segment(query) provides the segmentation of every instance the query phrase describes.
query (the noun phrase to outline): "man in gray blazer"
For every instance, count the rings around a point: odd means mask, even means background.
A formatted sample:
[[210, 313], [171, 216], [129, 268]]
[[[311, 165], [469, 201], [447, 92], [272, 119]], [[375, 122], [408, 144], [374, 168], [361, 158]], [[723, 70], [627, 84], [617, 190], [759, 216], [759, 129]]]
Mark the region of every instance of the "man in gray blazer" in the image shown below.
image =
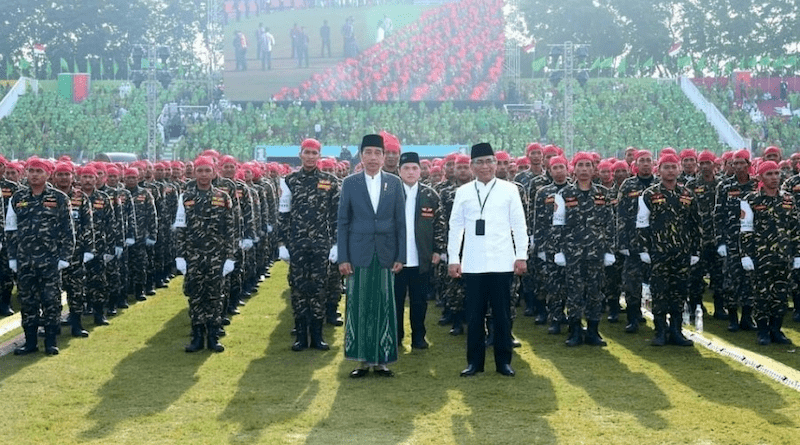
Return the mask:
[[340, 273], [348, 277], [345, 331], [345, 358], [359, 361], [362, 365], [349, 374], [354, 378], [366, 376], [370, 367], [379, 375], [389, 377], [394, 374], [385, 366], [397, 360], [397, 326], [392, 273], [400, 272], [406, 260], [404, 199], [401, 181], [398, 177], [381, 172], [384, 159], [384, 143], [381, 135], [368, 135], [363, 138], [359, 153], [365, 171], [346, 177], [342, 183], [338, 213], [337, 246]]

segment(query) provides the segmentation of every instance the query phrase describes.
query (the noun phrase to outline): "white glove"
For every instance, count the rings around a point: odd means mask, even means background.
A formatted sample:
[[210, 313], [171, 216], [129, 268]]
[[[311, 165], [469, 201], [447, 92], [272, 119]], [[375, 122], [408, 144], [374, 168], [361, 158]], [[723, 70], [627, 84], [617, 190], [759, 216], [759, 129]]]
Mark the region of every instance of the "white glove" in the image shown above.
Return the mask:
[[727, 246], [724, 244], [723, 244], [719, 246], [717, 250], [719, 256], [724, 257], [728, 256], [727, 255]]
[[546, 261], [546, 253], [543, 251], [539, 251], [537, 255], [538, 258], [543, 261]]
[[234, 270], [235, 262], [234, 260], [230, 259], [226, 259], [226, 260], [223, 266], [222, 272], [222, 276], [225, 277], [226, 276]]
[[16, 259], [10, 259], [8, 263], [9, 264], [9, 268], [15, 273], [17, 273], [18, 269], [18, 264]]
[[146, 239], [145, 240], [145, 245], [149, 247], [151, 247], [155, 245], [156, 244], [156, 240], [155, 240], [148, 238]]
[[533, 246], [534, 244], [534, 236], [532, 235], [530, 236], [529, 237], [529, 246]]
[[606, 253], [604, 256], [604, 266], [607, 267], [612, 266], [616, 261], [614, 254], [610, 253]]
[[795, 257], [793, 261], [793, 269], [800, 269], [800, 257]]
[[694, 255], [690, 256], [690, 266], [692, 266], [696, 265], [699, 261], [699, 257]]
[[288, 249], [284, 246], [280, 246], [279, 249], [279, 259], [283, 261], [288, 263], [290, 260], [290, 255]]
[[565, 256], [563, 252], [560, 252], [555, 254], [554, 259], [555, 264], [562, 267], [566, 266], [566, 261]]
[[103, 258], [104, 264], [106, 264], [113, 260], [115, 256], [110, 254], [103, 254]]
[[176, 257], [175, 260], [176, 268], [182, 275], [186, 275], [187, 268], [187, 264], [184, 258], [180, 257]]
[[69, 267], [69, 262], [62, 260], [58, 260], [57, 267], [59, 271], [60, 271], [68, 267]]
[[253, 240], [251, 239], [242, 239], [239, 244], [241, 249], [246, 250], [250, 250], [253, 246]]
[[754, 264], [752, 260], [749, 256], [746, 256], [741, 258], [741, 262], [742, 266], [745, 271], [754, 271]]
[[87, 263], [93, 260], [95, 256], [95, 255], [89, 252], [84, 252], [83, 255], [83, 263]]
[[648, 252], [641, 252], [639, 255], [642, 262], [647, 264], [651, 264], [651, 258]]
[[271, 225], [267, 225], [267, 233], [272, 233], [273, 231], [273, 226]]
[[621, 249], [619, 252], [624, 256], [630, 256], [630, 252], [629, 249]]
[[127, 246], [131, 246], [135, 244], [135, 239], [133, 238], [129, 238], [125, 239], [125, 245]]
[[329, 254], [328, 260], [332, 263], [336, 263], [338, 259], [338, 247], [339, 246], [335, 245], [331, 247]]
[[123, 247], [115, 247], [115, 256], [118, 258], [120, 258], [123, 253]]
[[447, 254], [441, 254], [440, 257], [440, 261], [445, 263], [446, 265], [447, 263]]

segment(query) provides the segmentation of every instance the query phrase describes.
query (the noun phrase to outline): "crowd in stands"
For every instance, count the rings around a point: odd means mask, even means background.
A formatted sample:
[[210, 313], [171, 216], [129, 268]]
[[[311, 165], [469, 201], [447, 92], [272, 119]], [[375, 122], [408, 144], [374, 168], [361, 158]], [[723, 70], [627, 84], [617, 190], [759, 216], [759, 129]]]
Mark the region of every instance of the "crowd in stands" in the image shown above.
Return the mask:
[[284, 88], [274, 96], [275, 100], [309, 100], [313, 101], [352, 100], [392, 101], [399, 100], [483, 100], [500, 99], [501, 93], [497, 87], [502, 73], [504, 36], [504, 23], [501, 0], [465, 0], [425, 11], [413, 24], [400, 29], [380, 43], [363, 51], [355, 58], [350, 58], [323, 72], [315, 74], [297, 88]]

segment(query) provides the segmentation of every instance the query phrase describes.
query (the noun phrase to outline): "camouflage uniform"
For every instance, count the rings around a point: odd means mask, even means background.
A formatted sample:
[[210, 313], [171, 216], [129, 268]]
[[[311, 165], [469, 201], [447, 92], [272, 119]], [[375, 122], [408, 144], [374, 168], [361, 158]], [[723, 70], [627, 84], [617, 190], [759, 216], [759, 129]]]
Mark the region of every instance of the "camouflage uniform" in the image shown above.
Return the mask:
[[152, 266], [149, 261], [146, 246], [147, 240], [156, 241], [158, 234], [157, 230], [158, 224], [156, 208], [154, 199], [149, 190], [138, 185], [132, 189], [128, 189], [133, 207], [133, 212], [136, 222], [136, 236], [134, 244], [128, 248], [128, 266], [129, 280], [135, 296], [140, 300], [144, 299], [144, 292], [148, 273], [152, 273]]
[[[794, 312], [793, 315], [793, 320], [800, 322], [800, 269], [793, 269], [791, 272], [791, 278], [793, 283], [792, 290], [792, 296]], [[782, 185], [782, 190], [791, 193], [795, 203], [800, 202], [800, 175], [793, 175], [785, 180]]]
[[642, 262], [633, 244], [636, 233], [635, 223], [638, 210], [638, 199], [641, 193], [654, 182], [653, 177], [644, 178], [639, 176], [635, 176], [624, 180], [620, 187], [617, 198], [616, 233], [618, 250], [627, 252], [624, 261], [622, 273], [622, 285], [625, 293], [627, 322], [626, 332], [631, 333], [637, 332], [642, 314], [641, 313], [642, 283], [649, 281], [650, 266]]
[[95, 259], [85, 264], [86, 271], [85, 296], [88, 304], [93, 305], [96, 323], [102, 319], [103, 307], [108, 303], [109, 295], [108, 280], [110, 267], [104, 256], [114, 257], [114, 246], [121, 246], [121, 233], [117, 231], [114, 210], [108, 195], [96, 189], [88, 198], [92, 211], [92, 220], [94, 236], [94, 245]]
[[127, 307], [127, 296], [129, 279], [128, 262], [128, 255], [129, 249], [124, 240], [135, 240], [137, 236], [135, 210], [130, 192], [121, 185], [117, 187], [106, 186], [100, 189], [109, 196], [115, 213], [115, 227], [114, 232], [122, 237], [121, 241], [117, 239], [114, 248], [123, 247], [122, 255], [117, 256], [108, 266], [109, 297], [116, 307]]
[[[622, 294], [622, 273], [625, 256], [618, 252], [613, 252], [615, 256], [615, 263], [604, 268], [604, 284], [602, 288], [603, 295], [606, 297], [606, 304], [609, 309], [608, 321], [614, 323], [618, 322], [620, 307], [619, 299]], [[614, 184], [609, 190], [608, 195], [613, 214], [613, 218], [616, 223], [617, 215], [618, 199], [620, 184]]]
[[716, 176], [712, 181], [704, 181], [702, 175], [687, 182], [686, 187], [694, 193], [698, 208], [701, 224], [700, 229], [701, 233], [700, 260], [696, 265], [691, 267], [689, 295], [691, 300], [689, 306], [693, 308], [701, 302], [705, 287], [704, 277], [707, 273], [710, 277], [710, 288], [714, 294], [715, 308], [715, 315], [719, 316], [717, 312], [721, 313], [724, 306], [722, 302], [722, 272], [723, 262], [721, 257], [717, 254], [714, 227], [714, 210], [716, 194], [716, 189], [720, 181]]
[[[8, 265], [8, 259], [7, 243], [3, 240], [0, 250], [0, 303], [2, 303], [3, 307], [8, 309], [8, 313], [13, 313], [10, 306], [11, 299], [14, 283], [14, 274]], [[3, 209], [0, 213], [0, 225], [5, 225], [5, 211], [10, 200], [14, 193], [23, 187], [16, 183], [5, 179], [0, 179], [0, 192], [2, 196]]]
[[6, 238], [9, 258], [17, 261], [18, 281], [18, 296], [21, 308], [22, 325], [25, 331], [27, 341], [32, 335], [35, 349], [36, 331], [40, 323], [45, 326], [47, 338], [51, 338], [53, 346], [55, 341], [55, 332], [60, 322], [61, 307], [61, 278], [58, 266], [58, 261], [70, 261], [75, 250], [75, 238], [69, 198], [64, 193], [53, 188], [46, 187], [41, 194], [35, 195], [28, 189], [22, 189], [15, 193], [10, 200], [5, 225]]
[[[162, 237], [153, 236], [151, 239], [157, 242], [153, 245], [145, 245], [145, 250], [147, 258], [147, 262], [145, 288], [148, 295], [155, 295], [156, 276], [160, 270], [164, 267], [162, 254], [163, 248]], [[164, 185], [160, 182], [153, 180], [141, 182], [139, 185], [149, 191], [153, 197], [156, 217], [156, 228], [154, 233], [158, 233], [162, 223], [164, 211], [163, 207], [164, 203], [163, 189]]]
[[95, 237], [92, 211], [88, 197], [81, 189], [73, 187], [68, 195], [71, 203], [71, 214], [76, 242], [74, 252], [69, 261], [70, 265], [61, 272], [63, 287], [67, 294], [67, 298], [70, 314], [83, 314], [84, 305], [88, 302], [85, 297], [86, 269], [83, 258], [85, 252], [95, 255]]
[[[777, 196], [769, 196], [761, 191], [748, 193], [742, 200], [742, 208], [744, 215], [741, 222], [740, 241], [740, 255], [751, 257], [756, 269], [750, 274], [753, 283], [754, 303], [754, 314], [759, 330], [759, 342], [767, 338], [767, 325], [772, 336], [772, 341], [784, 343], [776, 338], [779, 334], [783, 318], [788, 306], [787, 302], [794, 286], [791, 276], [793, 258], [800, 257], [800, 216], [791, 193], [781, 190]], [[768, 340], [761, 344], [769, 344]]]
[[328, 275], [327, 262], [329, 251], [336, 237], [336, 222], [338, 218], [339, 182], [334, 176], [316, 169], [309, 172], [304, 169], [285, 176], [285, 184], [291, 195], [282, 197], [279, 209], [278, 242], [285, 245], [291, 256], [288, 279], [291, 288], [292, 306], [298, 332], [298, 341], [305, 335], [308, 323], [312, 324], [312, 335], [318, 329], [321, 336], [321, 325], [325, 315], [325, 305], [328, 299], [326, 292]]
[[[537, 321], [541, 322], [541, 313], [547, 310], [541, 306], [546, 306], [546, 300], [548, 296], [548, 291], [544, 288], [545, 282], [545, 276], [540, 272], [550, 267], [535, 254], [528, 256], [527, 264], [528, 272], [522, 276], [522, 280], [523, 292], [525, 296], [526, 308], [526, 315], [537, 315]], [[552, 179], [548, 171], [543, 174], [530, 177], [526, 187], [526, 191], [527, 201], [529, 204], [527, 213], [528, 217], [527, 223], [530, 231], [534, 231], [535, 221], [534, 201], [537, 199], [537, 194], [540, 189], [553, 183]], [[539, 254], [533, 243], [529, 248], [532, 252]], [[539, 239], [534, 235], [534, 243], [538, 243]], [[528, 306], [535, 310], [531, 311], [527, 310]], [[536, 313], [538, 308], [539, 315]]]
[[[531, 206], [533, 217], [529, 225], [533, 230], [534, 245], [530, 248], [534, 255], [529, 255], [529, 265], [531, 257], [536, 257], [537, 261], [534, 272], [537, 276], [537, 281], [541, 284], [539, 296], [545, 298], [547, 313], [547, 318], [550, 323], [549, 332], [553, 334], [560, 333], [560, 322], [564, 314], [564, 268], [559, 267], [552, 262], [554, 254], [559, 252], [553, 243], [554, 239], [553, 214], [555, 207], [555, 195], [561, 191], [568, 183], [559, 184], [553, 183], [539, 189]], [[540, 252], [544, 254], [545, 260], [540, 260]]]
[[[444, 293], [445, 308], [450, 314], [453, 325], [451, 332], [454, 335], [459, 335], [463, 333], [463, 323], [465, 320], [465, 290], [464, 283], [462, 278], [452, 278], [446, 272], [443, 276], [442, 289]], [[452, 183], [449, 187], [442, 187], [440, 195], [444, 221], [449, 223], [456, 191], [459, 186]], [[446, 244], [449, 231], [449, 226], [445, 231], [445, 246]], [[447, 262], [443, 261], [445, 267]]]
[[[728, 255], [724, 258], [723, 281], [723, 288], [725, 297], [725, 305], [728, 310], [729, 318], [729, 330], [735, 331], [742, 327], [746, 329], [753, 329], [751, 315], [753, 300], [752, 287], [749, 276], [744, 271], [741, 264], [741, 255], [739, 251], [740, 201], [745, 195], [755, 190], [758, 182], [753, 178], [742, 184], [735, 178], [719, 183], [717, 188], [714, 214], [716, 246], [726, 245]], [[742, 306], [742, 320], [739, 324], [737, 310]]]

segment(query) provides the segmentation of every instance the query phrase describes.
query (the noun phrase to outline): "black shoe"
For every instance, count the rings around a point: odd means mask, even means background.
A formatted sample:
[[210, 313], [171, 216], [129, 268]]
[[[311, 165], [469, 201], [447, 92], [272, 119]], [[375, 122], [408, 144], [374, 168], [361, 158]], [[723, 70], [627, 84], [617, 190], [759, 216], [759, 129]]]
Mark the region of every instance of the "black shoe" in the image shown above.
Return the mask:
[[369, 372], [369, 370], [365, 368], [358, 368], [350, 372], [349, 377], [352, 378], [361, 378], [367, 376]]
[[565, 342], [566, 346], [570, 347], [574, 347], [583, 344], [583, 329], [582, 324], [580, 320], [576, 320], [574, 321], [570, 321], [569, 326], [569, 337]]
[[127, 297], [126, 297], [119, 299], [116, 303], [116, 307], [118, 308], [125, 309], [129, 308], [129, 303], [128, 305]]
[[549, 326], [548, 329], [548, 334], [551, 335], [559, 335], [561, 332], [561, 326], [560, 322], [556, 321], [552, 321]]
[[207, 327], [207, 348], [213, 352], [223, 352], [225, 349], [223, 345], [218, 342], [220, 327], [208, 322]]
[[437, 321], [440, 326], [444, 326], [452, 323], [452, 317], [451, 313], [447, 312], [448, 313], [443, 314], [441, 318]]
[[110, 324], [105, 316], [103, 311], [102, 306], [98, 305], [94, 307], [94, 312], [93, 316], [94, 320], [94, 324], [97, 326], [105, 326]]
[[598, 331], [599, 324], [599, 320], [589, 320], [587, 323], [587, 329], [584, 341], [585, 344], [593, 346], [607, 346], [607, 342], [603, 340]]
[[547, 323], [547, 315], [544, 313], [539, 312], [541, 313], [536, 314], [535, 318], [534, 319], [534, 324], [537, 325], [543, 325]]
[[632, 333], [637, 333], [639, 329], [639, 323], [638, 319], [633, 321], [632, 321], [626, 325], [624, 329], [625, 333], [634, 334]]
[[518, 348], [522, 346], [521, 342], [514, 337], [512, 336], [511, 341], [512, 344], [512, 348]]
[[21, 347], [14, 350], [14, 355], [25, 355], [39, 351], [37, 345], [38, 339], [38, 326], [24, 327], [25, 337], [25, 344]]
[[534, 308], [532, 306], [530, 307], [526, 307], [526, 309], [524, 311], [524, 316], [529, 317], [533, 317], [535, 314]]
[[796, 309], [793, 311], [792, 320], [795, 322], [800, 322], [800, 309]]
[[669, 343], [680, 346], [692, 346], [694, 341], [685, 338], [682, 332], [681, 321], [681, 311], [671, 312], [670, 316]]
[[511, 377], [515, 376], [515, 372], [511, 367], [509, 364], [505, 364], [498, 367], [496, 371], [502, 375], [506, 376]]
[[193, 325], [192, 328], [192, 336], [191, 343], [185, 347], [185, 352], [189, 353], [193, 353], [202, 350], [204, 346], [205, 325]]
[[330, 346], [324, 341], [323, 334], [323, 319], [316, 319], [311, 322], [309, 328], [309, 332], [311, 339], [311, 347], [318, 350], [326, 351], [330, 349]]
[[11, 308], [9, 304], [0, 304], [0, 316], [10, 316], [14, 314], [15, 313]]
[[56, 338], [60, 329], [60, 325], [50, 325], [45, 327], [45, 347], [44, 351], [46, 355], [58, 355], [59, 351]]
[[619, 313], [616, 313], [612, 312], [608, 315], [607, 320], [610, 323], [615, 324], [619, 322]]
[[468, 377], [473, 376], [477, 373], [479, 372], [483, 372], [483, 369], [479, 369], [476, 365], [470, 364], [465, 369], [461, 371], [460, 376], [463, 377]]
[[114, 304], [110, 305], [108, 310], [106, 311], [106, 315], [111, 316], [117, 315], [118, 312]]
[[728, 318], [729, 324], [727, 329], [731, 332], [738, 332], [740, 329], [740, 324], [738, 318], [737, 308], [728, 308]]
[[146, 301], [147, 299], [147, 297], [143, 293], [135, 295], [135, 299], [138, 301]]
[[651, 346], [665, 346], [667, 342], [667, 328], [666, 315], [662, 315], [660, 316], [655, 316], [654, 320], [655, 328], [655, 336], [651, 342]]
[[230, 319], [227, 317], [222, 317], [221, 320], [221, 325], [226, 326], [230, 325], [231, 323]]
[[291, 347], [292, 351], [299, 352], [304, 350], [309, 347], [308, 335], [308, 326], [307, 321], [305, 317], [295, 319], [296, 335], [296, 340]]
[[149, 287], [145, 293], [148, 296], [152, 296], [156, 295], [156, 292], [154, 287]]
[[232, 315], [236, 315], [240, 314], [240, 311], [234, 306], [229, 306], [227, 309], [227, 314]]
[[753, 320], [752, 315], [752, 306], [744, 306], [742, 309], [742, 315], [740, 321], [740, 326], [741, 330], [746, 331], [751, 331], [756, 330], [756, 326]]
[[463, 325], [459, 324], [452, 327], [449, 332], [450, 335], [455, 336], [463, 335], [464, 334], [464, 330]]
[[780, 344], [792, 344], [792, 341], [784, 335], [785, 334], [781, 331], [783, 320], [783, 315], [778, 317], [771, 317], [769, 324], [770, 334], [770, 338], [773, 343]]
[[763, 346], [768, 346], [771, 342], [771, 338], [769, 326], [769, 320], [765, 319], [758, 319], [757, 322], [758, 331], [757, 332], [757, 344]]
[[418, 341], [412, 341], [411, 346], [412, 349], [427, 349], [429, 348], [429, 344], [424, 338]]
[[386, 368], [388, 369], [377, 369], [373, 370], [374, 373], [379, 376], [386, 377], [394, 377], [394, 373], [390, 369]]
[[71, 327], [71, 335], [74, 337], [80, 337], [84, 338], [89, 336], [89, 333], [82, 327], [80, 314], [74, 313], [70, 313], [68, 316], [68, 321]]

